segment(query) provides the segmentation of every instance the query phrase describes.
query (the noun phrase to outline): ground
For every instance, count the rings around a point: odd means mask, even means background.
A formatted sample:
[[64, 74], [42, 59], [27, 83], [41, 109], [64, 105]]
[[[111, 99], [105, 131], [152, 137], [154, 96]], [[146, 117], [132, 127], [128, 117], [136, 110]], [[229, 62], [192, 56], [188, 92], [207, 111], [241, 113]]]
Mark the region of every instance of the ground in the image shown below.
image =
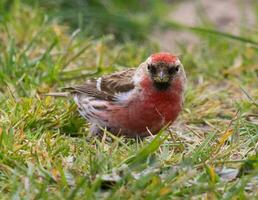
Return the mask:
[[[258, 105], [257, 101], [258, 97], [258, 50], [257, 23], [254, 18], [254, 27], [240, 27], [238, 32], [219, 32], [228, 31], [210, 23], [190, 24], [195, 27], [177, 26], [168, 22], [166, 31], [190, 34], [194, 42], [189, 45], [180, 42], [176, 44], [177, 51], [180, 55], [188, 77], [187, 90], [185, 94], [184, 109], [174, 125], [162, 131], [155, 137], [150, 137], [143, 140], [120, 138], [106, 132], [103, 138], [89, 138], [89, 126], [76, 110], [76, 106], [72, 99], [45, 97], [45, 93], [56, 91], [63, 87], [82, 82], [88, 79], [130, 67], [135, 67], [153, 52], [166, 49], [161, 42], [154, 44], [151, 39], [141, 42], [134, 40], [117, 41], [116, 35], [91, 36], [70, 27], [69, 23], [60, 23], [56, 17], [51, 18], [45, 8], [34, 7], [17, 0], [9, 10], [0, 3], [1, 18], [0, 29], [0, 176], [0, 199], [151, 199], [258, 199]], [[257, 20], [258, 12], [258, 5], [250, 0], [249, 9]], [[169, 43], [165, 36], [162, 43]], [[152, 37], [156, 34], [157, 26]]]

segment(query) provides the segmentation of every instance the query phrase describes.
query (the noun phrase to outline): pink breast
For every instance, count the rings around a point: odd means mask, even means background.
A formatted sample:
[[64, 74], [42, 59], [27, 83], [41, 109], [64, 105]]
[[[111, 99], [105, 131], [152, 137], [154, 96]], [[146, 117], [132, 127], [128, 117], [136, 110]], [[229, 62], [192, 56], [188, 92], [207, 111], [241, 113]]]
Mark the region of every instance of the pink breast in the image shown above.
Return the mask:
[[182, 100], [181, 93], [175, 92], [175, 88], [167, 91], [150, 90], [146, 90], [149, 92], [143, 92], [142, 97], [137, 97], [130, 102], [126, 107], [122, 108], [122, 107], [115, 109], [116, 111], [112, 113], [111, 124], [122, 132], [122, 134], [133, 136], [141, 134], [144, 135], [148, 135], [147, 129], [153, 133], [151, 134], [156, 134], [162, 127], [169, 123], [172, 123], [177, 117], [181, 109]]

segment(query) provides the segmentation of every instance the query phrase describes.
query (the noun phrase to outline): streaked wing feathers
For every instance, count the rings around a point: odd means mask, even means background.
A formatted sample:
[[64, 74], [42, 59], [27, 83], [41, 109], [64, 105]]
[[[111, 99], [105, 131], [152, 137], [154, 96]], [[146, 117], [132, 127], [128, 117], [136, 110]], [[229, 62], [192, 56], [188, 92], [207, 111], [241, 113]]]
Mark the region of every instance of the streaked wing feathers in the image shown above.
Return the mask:
[[65, 88], [66, 89], [70, 90], [71, 93], [75, 94], [77, 93], [86, 94], [95, 98], [104, 100], [113, 101], [116, 99], [115, 96], [116, 94], [124, 92], [128, 92], [134, 88], [134, 84], [132, 78], [134, 74], [135, 70], [136, 69], [130, 69], [114, 73], [110, 75], [108, 75], [101, 77], [101, 82], [100, 82], [98, 87], [97, 88], [97, 83], [100, 79], [96, 79], [90, 80], [85, 83], [82, 85]]

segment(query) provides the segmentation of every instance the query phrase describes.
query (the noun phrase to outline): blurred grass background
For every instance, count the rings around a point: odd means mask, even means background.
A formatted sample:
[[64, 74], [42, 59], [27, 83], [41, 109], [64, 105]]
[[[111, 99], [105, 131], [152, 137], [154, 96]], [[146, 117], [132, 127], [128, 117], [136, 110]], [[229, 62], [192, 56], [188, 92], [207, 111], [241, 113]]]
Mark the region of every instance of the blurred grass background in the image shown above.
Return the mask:
[[[179, 199], [183, 198], [212, 199], [258, 199], [258, 169], [257, 164], [258, 118], [258, 5], [257, 1], [208, 1], [165, 1], [143, 0], [122, 1], [78, 0], [73, 1], [63, 0], [52, 1], [44, 0], [1, 0], [0, 5], [0, 194], [0, 199], [101, 199]], [[72, 100], [47, 98], [42, 95], [62, 87], [82, 82], [86, 79], [130, 67], [136, 67], [152, 53], [166, 50], [180, 55], [188, 76], [188, 87], [185, 98], [185, 108], [177, 122], [167, 132], [163, 131], [154, 139], [148, 138], [143, 141], [133, 141], [115, 137], [106, 133], [114, 141], [96, 138], [86, 139], [88, 132], [88, 125], [78, 114]], [[219, 6], [229, 11], [223, 13]]]

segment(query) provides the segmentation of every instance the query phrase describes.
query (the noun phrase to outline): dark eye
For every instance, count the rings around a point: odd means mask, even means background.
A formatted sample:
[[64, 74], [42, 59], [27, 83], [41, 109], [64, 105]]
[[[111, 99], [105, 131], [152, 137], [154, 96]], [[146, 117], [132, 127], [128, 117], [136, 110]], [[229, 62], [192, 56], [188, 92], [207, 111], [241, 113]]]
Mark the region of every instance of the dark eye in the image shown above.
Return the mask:
[[172, 75], [173, 74], [174, 74], [179, 71], [179, 67], [180, 67], [178, 64], [177, 66], [171, 67], [168, 69], [168, 73]]
[[180, 65], [176, 65], [178, 66], [175, 66], [175, 71], [178, 72], [180, 67]]
[[149, 71], [153, 74], [156, 74], [157, 71], [154, 65], [148, 65], [148, 67], [147, 67]]

